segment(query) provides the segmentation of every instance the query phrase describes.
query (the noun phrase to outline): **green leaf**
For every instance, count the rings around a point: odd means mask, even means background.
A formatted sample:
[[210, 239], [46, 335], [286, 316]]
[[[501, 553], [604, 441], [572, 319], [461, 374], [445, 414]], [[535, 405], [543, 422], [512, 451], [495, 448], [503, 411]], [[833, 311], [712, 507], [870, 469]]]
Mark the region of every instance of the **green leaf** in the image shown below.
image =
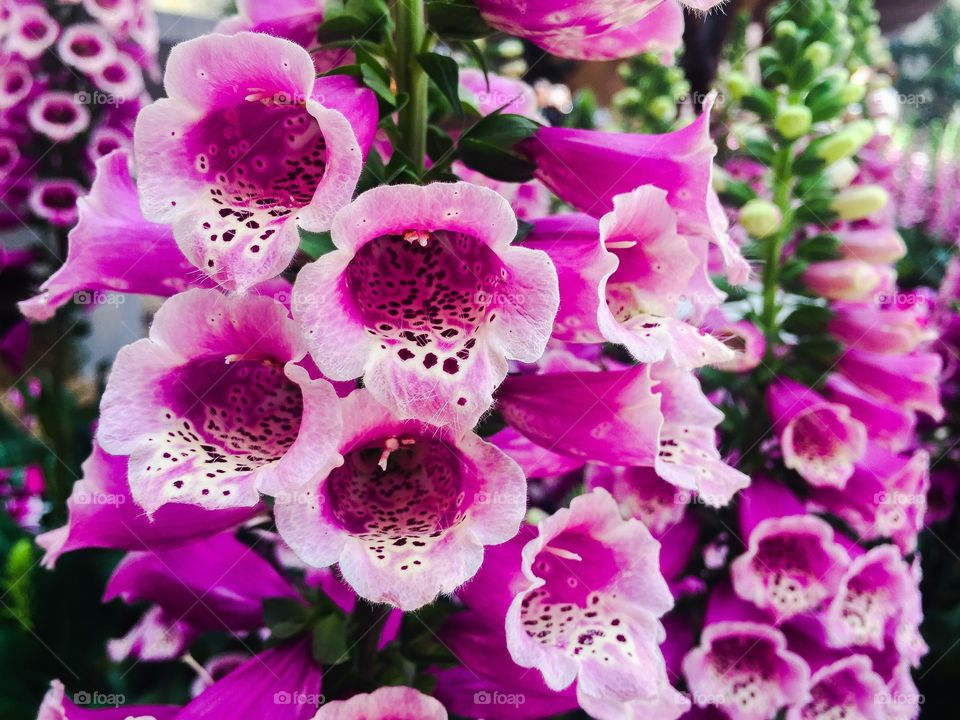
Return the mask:
[[350, 40], [360, 40], [375, 41], [390, 27], [389, 8], [385, 0], [347, 0], [340, 4], [328, 3], [325, 12], [325, 19], [318, 30], [317, 39], [322, 44], [330, 44]]
[[489, 83], [489, 73], [487, 61], [484, 52], [474, 40], [465, 40], [461, 42], [462, 48], [468, 53], [477, 65], [484, 75], [485, 81]]
[[492, 34], [493, 30], [489, 27], [475, 4], [461, 0], [427, 0], [426, 7], [429, 27], [438, 35], [447, 40], [473, 40], [486, 37]]
[[263, 600], [263, 609], [264, 621], [271, 633], [271, 637], [280, 640], [292, 638], [304, 632], [309, 624], [311, 613], [310, 607], [290, 598], [268, 598]]
[[342, 615], [331, 614], [316, 622], [313, 627], [312, 646], [313, 659], [326, 665], [338, 665], [349, 660], [349, 650], [347, 644], [347, 621]]
[[383, 161], [378, 151], [372, 150], [369, 154], [366, 162], [363, 167], [355, 192], [355, 196], [361, 193], [385, 183], [387, 174]]
[[458, 152], [461, 160], [469, 167], [495, 179], [508, 182], [524, 182], [532, 178], [535, 165], [514, 148], [517, 144], [533, 135], [540, 125], [521, 115], [494, 113], [480, 120], [462, 135], [458, 144]]
[[439, 127], [435, 125], [429, 125], [427, 131], [427, 152], [429, 156], [435, 163], [446, 159], [454, 151], [454, 144], [449, 134]]
[[434, 53], [422, 53], [416, 56], [417, 61], [440, 91], [460, 118], [464, 118], [464, 112], [459, 95], [459, 70], [457, 62], [451, 57]]
[[314, 260], [335, 249], [329, 232], [316, 233], [307, 231], [299, 227], [300, 241], [299, 249], [310, 258]]

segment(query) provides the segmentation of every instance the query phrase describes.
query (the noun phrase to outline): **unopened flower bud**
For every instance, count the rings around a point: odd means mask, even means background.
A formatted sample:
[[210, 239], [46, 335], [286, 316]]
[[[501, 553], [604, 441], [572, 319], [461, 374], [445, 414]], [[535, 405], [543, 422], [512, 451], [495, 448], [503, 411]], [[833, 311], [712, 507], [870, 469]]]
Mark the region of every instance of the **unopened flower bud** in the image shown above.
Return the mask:
[[783, 217], [781, 210], [772, 202], [762, 199], [754, 199], [744, 204], [739, 217], [739, 222], [752, 237], [760, 239], [768, 237], [776, 232], [782, 227]]
[[795, 37], [798, 31], [797, 25], [793, 21], [785, 20], [778, 23], [775, 28], [775, 35], [778, 37]]
[[732, 99], [738, 100], [747, 95], [750, 91], [752, 84], [748, 77], [741, 73], [737, 72], [730, 72], [726, 78], [726, 82], [728, 91]]
[[847, 104], [857, 103], [864, 99], [867, 89], [866, 85], [860, 82], [854, 82], [852, 81], [845, 86], [841, 92], [841, 101]]
[[808, 46], [804, 52], [804, 58], [809, 61], [812, 65], [818, 69], [822, 69], [828, 66], [832, 58], [833, 52], [831, 47], [828, 43], [821, 41], [815, 41]]
[[889, 196], [886, 190], [876, 185], [860, 185], [845, 189], [836, 195], [830, 206], [843, 220], [852, 221], [864, 219], [884, 209], [889, 201]]
[[868, 120], [858, 120], [847, 125], [822, 143], [817, 152], [818, 156], [829, 164], [851, 157], [866, 145], [876, 132], [873, 123]]
[[785, 105], [778, 110], [774, 123], [777, 130], [784, 138], [791, 140], [801, 137], [810, 130], [812, 123], [812, 113], [808, 107], [801, 105]]
[[866, 299], [880, 287], [884, 279], [883, 274], [873, 265], [854, 259], [828, 261], [811, 264], [803, 273], [804, 284], [813, 292], [830, 300], [839, 301], [861, 301]]
[[676, 104], [668, 98], [663, 96], [660, 96], [653, 99], [649, 104], [649, 112], [655, 118], [662, 121], [669, 121], [674, 119], [677, 114]]
[[860, 168], [858, 164], [850, 158], [845, 158], [832, 163], [825, 171], [828, 180], [833, 188], [840, 190], [849, 187], [860, 173]]

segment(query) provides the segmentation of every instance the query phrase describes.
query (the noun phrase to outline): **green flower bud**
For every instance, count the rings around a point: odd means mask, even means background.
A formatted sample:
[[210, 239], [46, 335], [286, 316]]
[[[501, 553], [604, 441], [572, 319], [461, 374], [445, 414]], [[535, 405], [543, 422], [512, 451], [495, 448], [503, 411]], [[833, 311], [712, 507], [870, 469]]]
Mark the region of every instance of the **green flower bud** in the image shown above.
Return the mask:
[[667, 97], [661, 96], [652, 100], [649, 104], [649, 112], [655, 118], [662, 121], [669, 121], [675, 118], [677, 114], [676, 104]]
[[862, 185], [848, 188], [838, 193], [831, 203], [831, 209], [839, 215], [841, 219], [849, 221], [862, 220], [884, 209], [889, 201], [889, 196], [886, 190], [877, 185]]
[[833, 53], [831, 46], [827, 43], [822, 41], [815, 41], [806, 48], [803, 57], [818, 69], [822, 69], [826, 67], [830, 64]]
[[741, 210], [739, 221], [741, 225], [752, 237], [760, 239], [768, 237], [779, 231], [783, 223], [783, 215], [779, 208], [770, 201], [762, 199], [753, 199], [746, 203]]
[[797, 26], [793, 21], [785, 20], [778, 23], [775, 28], [775, 35], [778, 37], [796, 37], [798, 30]]
[[789, 140], [798, 138], [809, 132], [812, 124], [812, 114], [810, 109], [802, 105], [786, 105], [779, 108], [773, 125], [783, 137]]
[[524, 48], [523, 44], [520, 40], [511, 38], [503, 41], [499, 44], [498, 49], [501, 56], [505, 58], [515, 58], [522, 57], [524, 53]]
[[629, 87], [615, 93], [613, 100], [614, 104], [619, 107], [626, 107], [640, 105], [643, 101], [643, 95], [637, 88]]
[[817, 156], [824, 160], [828, 165], [843, 159], [850, 158], [866, 145], [874, 135], [875, 129], [873, 123], [868, 120], [859, 120], [849, 124], [833, 135], [825, 139], [817, 150]]
[[865, 97], [867, 89], [865, 84], [851, 81], [843, 89], [840, 95], [841, 101], [847, 104], [858, 103]]

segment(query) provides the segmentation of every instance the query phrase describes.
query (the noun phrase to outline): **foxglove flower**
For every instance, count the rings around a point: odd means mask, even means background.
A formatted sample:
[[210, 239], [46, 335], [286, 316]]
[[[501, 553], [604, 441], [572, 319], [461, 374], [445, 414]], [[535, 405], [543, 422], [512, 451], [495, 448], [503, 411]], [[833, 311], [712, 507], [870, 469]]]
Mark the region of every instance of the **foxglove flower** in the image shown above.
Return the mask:
[[812, 494], [810, 506], [830, 512], [845, 520], [863, 540], [890, 538], [905, 552], [912, 552], [916, 546], [917, 535], [922, 527], [926, 508], [926, 496], [930, 481], [930, 457], [926, 451], [921, 450], [908, 454], [896, 454], [875, 443], [869, 443], [866, 453], [843, 490], [832, 488], [817, 488]]
[[109, 640], [107, 644], [107, 653], [112, 662], [118, 663], [130, 658], [150, 662], [157, 662], [175, 660], [183, 655], [197, 636], [198, 632], [186, 622], [166, 612], [159, 606], [154, 605], [144, 612], [139, 621], [123, 636]]
[[786, 720], [832, 720], [836, 718], [859, 718], [863, 720], [885, 720], [882, 700], [887, 694], [886, 685], [873, 669], [869, 658], [863, 655], [851, 655], [825, 665], [813, 673], [810, 682], [810, 699], [787, 709]]
[[331, 234], [336, 249], [301, 270], [294, 288], [294, 314], [304, 327], [311, 353], [322, 371], [335, 381], [362, 377], [373, 395], [399, 417], [454, 427], [459, 433], [471, 428], [491, 404], [493, 391], [507, 374], [507, 358], [533, 363], [543, 354], [558, 304], [556, 271], [543, 252], [509, 245], [517, 231], [516, 217], [505, 200], [491, 190], [466, 183], [437, 183], [423, 187], [410, 185], [384, 186], [365, 192], [335, 217]]
[[843, 228], [837, 233], [840, 240], [840, 251], [845, 257], [876, 265], [892, 265], [905, 256], [907, 252], [906, 246], [901, 236], [896, 229], [885, 224], [881, 225], [867, 225], [863, 226]]
[[863, 423], [853, 417], [850, 409], [843, 405], [829, 402], [813, 390], [783, 377], [772, 384], [767, 391], [767, 405], [779, 437], [785, 465], [795, 470], [808, 482], [814, 485], [842, 488], [854, 471], [854, 463], [863, 457], [866, 450], [867, 432]]
[[[576, 682], [576, 696], [582, 708], [598, 718], [628, 717], [630, 704], [671, 703], [676, 695], [667, 681], [663, 657], [658, 646], [665, 636], [659, 618], [672, 607], [673, 599], [658, 566], [659, 544], [639, 521], [622, 519], [615, 501], [605, 490], [598, 489], [574, 499], [570, 506], [543, 520], [535, 533], [529, 529], [514, 541], [491, 551], [478, 577], [460, 593], [469, 607], [491, 618], [505, 618], [506, 640], [511, 657], [519, 666], [539, 669], [548, 688], [560, 692]], [[676, 717], [683, 712], [683, 705], [676, 703]]]
[[702, 633], [699, 646], [689, 652], [683, 662], [683, 671], [689, 685], [695, 704], [704, 707], [712, 705], [721, 708], [730, 720], [769, 720], [784, 706], [804, 701], [807, 697], [811, 670], [800, 656], [789, 650], [783, 633], [771, 626], [755, 619], [743, 620], [741, 610], [725, 598], [718, 602], [730, 590], [721, 586], [711, 597], [707, 612], [707, 624]]
[[873, 298], [892, 283], [892, 269], [884, 266], [874, 265], [855, 259], [843, 259], [812, 263], [804, 270], [802, 280], [810, 291], [830, 300], [860, 302]]
[[346, 700], [325, 703], [312, 720], [392, 720], [398, 718], [409, 718], [419, 720], [446, 720], [448, 716], [445, 708], [436, 700], [410, 687], [383, 687], [370, 694], [355, 695]]
[[16, 106], [30, 95], [33, 88], [33, 77], [29, 65], [16, 57], [5, 56], [4, 64], [0, 69], [0, 110], [8, 110]]
[[103, 599], [105, 603], [118, 597], [128, 604], [145, 602], [158, 606], [169, 616], [185, 622], [192, 628], [203, 631], [251, 631], [263, 627], [263, 601], [269, 598], [297, 599], [297, 592], [273, 567], [270, 563], [228, 532], [171, 548], [160, 548], [128, 553], [117, 566], [107, 584]]
[[933, 353], [921, 352], [903, 356], [892, 356], [860, 350], [849, 349], [840, 359], [837, 368], [844, 376], [862, 389], [881, 401], [917, 412], [923, 412], [938, 422], [944, 418], [944, 411], [940, 401], [939, 377], [943, 364], [941, 357]]
[[288, 39], [310, 50], [316, 43], [317, 31], [323, 19], [324, 0], [275, 0], [269, 3], [263, 3], [256, 0], [237, 0], [237, 14], [221, 21], [216, 28], [216, 32], [230, 35], [246, 31], [262, 33]]
[[42, 4], [14, 3], [11, 16], [5, 29], [3, 50], [10, 53], [15, 53], [27, 60], [37, 60], [56, 40], [60, 30], [57, 23], [47, 12]]
[[132, 497], [150, 515], [167, 502], [192, 503], [210, 509], [254, 506], [259, 500], [258, 491], [299, 483], [339, 461], [335, 449], [342, 421], [334, 388], [301, 363], [305, 350], [298, 330], [283, 305], [270, 297], [226, 296], [217, 291], [195, 289], [168, 299], [156, 314], [148, 337], [120, 350], [103, 395], [98, 440], [108, 452], [129, 455], [129, 480]]
[[505, 380], [497, 393], [498, 409], [512, 427], [541, 447], [563, 456], [615, 466], [652, 466], [656, 460], [662, 420], [660, 413], [661, 399], [653, 391], [654, 385], [645, 366], [601, 372], [594, 366], [583, 367], [568, 356], [556, 355], [567, 366], [534, 375], [512, 375]]
[[839, 373], [833, 373], [827, 379], [825, 386], [825, 393], [830, 400], [848, 407], [853, 418], [863, 423], [870, 438], [894, 451], [903, 451], [913, 444], [916, 425], [916, 418], [913, 412], [884, 401], [865, 391]]
[[68, 179], [50, 179], [37, 182], [31, 190], [28, 201], [31, 211], [40, 218], [57, 227], [71, 227], [78, 219], [77, 200], [84, 193], [84, 189], [75, 181]]
[[261, 507], [231, 509], [210, 511], [195, 506], [170, 504], [160, 507], [149, 520], [132, 499], [127, 479], [128, 458], [108, 455], [96, 443], [91, 455], [82, 466], [82, 479], [75, 483], [67, 503], [68, 521], [64, 526], [47, 532], [37, 537], [37, 544], [46, 551], [42, 564], [51, 569], [62, 554], [86, 548], [107, 548], [123, 550], [139, 550], [170, 547], [214, 534], [237, 526], [262, 511]]
[[[729, 236], [727, 219], [712, 184], [713, 161], [717, 148], [709, 133], [709, 117], [714, 99], [712, 95], [705, 104], [704, 112], [691, 124], [677, 131], [660, 135], [649, 135], [560, 128], [540, 128], [521, 148], [536, 165], [535, 176], [559, 197], [578, 210], [598, 218], [614, 209], [614, 197], [651, 184], [667, 192], [667, 201], [677, 216], [677, 232], [686, 238], [714, 245], [721, 254], [726, 274], [733, 284], [741, 284], [748, 279], [750, 268]], [[710, 295], [706, 287], [702, 294]]]
[[47, 321], [58, 308], [83, 291], [110, 291], [169, 296], [203, 282], [176, 245], [169, 227], [148, 222], [141, 215], [134, 183], [130, 174], [127, 151], [119, 150], [98, 161], [96, 176], [89, 194], [77, 202], [78, 224], [70, 231], [67, 258], [63, 266], [43, 283], [37, 296], [20, 304], [22, 313], [34, 321]]
[[[555, 55], [577, 59], [595, 60], [624, 58], [646, 51], [673, 52], [681, 42], [683, 26], [681, 4], [672, 0], [617, 0], [613, 2], [586, 0], [565, 3], [554, 0], [537, 0], [518, 6], [506, 0], [479, 0], [477, 4], [486, 21], [501, 31], [527, 39]], [[720, 0], [683, 0], [683, 5], [700, 10], [708, 10], [720, 4]]]
[[484, 546], [504, 542], [515, 535], [526, 509], [525, 479], [520, 468], [498, 449], [469, 432], [461, 436], [448, 429], [398, 417], [379, 404], [368, 391], [356, 391], [343, 400], [344, 429], [339, 447], [344, 463], [328, 473], [317, 473], [308, 484], [277, 496], [275, 505], [276, 521], [282, 537], [306, 564], [321, 568], [338, 562], [341, 574], [359, 595], [372, 602], [387, 602], [409, 612], [430, 602], [440, 593], [449, 593], [472, 577], [483, 562]]
[[668, 356], [674, 364], [687, 369], [734, 358], [734, 354], [717, 339], [680, 319], [684, 299], [698, 292], [692, 285], [707, 263], [706, 257], [699, 257], [686, 239], [678, 233], [678, 217], [668, 204], [666, 192], [649, 184], [613, 198], [614, 208], [593, 229], [589, 218], [575, 215], [568, 224], [561, 215], [538, 223], [524, 245], [547, 252], [559, 271], [561, 301], [553, 335], [560, 340], [582, 343], [611, 342], [624, 345], [639, 362], [657, 362]]
[[828, 324], [829, 332], [848, 347], [873, 353], [893, 355], [906, 355], [918, 349], [920, 345], [933, 339], [936, 335], [926, 324], [922, 311], [918, 306], [903, 308], [865, 304], [840, 304], [833, 307], [834, 316]]
[[135, 148], [144, 216], [154, 222], [171, 224], [178, 243], [191, 262], [226, 288], [242, 291], [281, 272], [291, 260], [299, 241], [297, 225], [309, 231], [326, 231], [335, 212], [349, 202], [375, 129], [377, 108], [372, 92], [358, 87], [352, 79], [342, 76], [316, 79], [313, 61], [304, 49], [284, 39], [244, 32], [235, 36], [209, 35], [180, 44], [171, 54], [164, 79], [168, 96], [141, 111], [135, 131]]
[[115, 58], [117, 51], [116, 44], [108, 32], [101, 26], [95, 23], [80, 23], [65, 28], [57, 43], [57, 53], [61, 60], [65, 63], [88, 75], [92, 75], [100, 71]]
[[639, 519], [655, 537], [661, 537], [684, 517], [687, 505], [683, 496], [675, 486], [664, 480], [650, 467], [609, 467], [594, 465], [588, 467], [585, 478], [587, 490], [602, 488], [611, 494], [617, 502], [624, 517]]
[[837, 593], [824, 614], [824, 623], [829, 644], [836, 648], [855, 647], [881, 649], [891, 642], [909, 653], [912, 664], [916, 664], [926, 651], [917, 629], [922, 618], [919, 609], [919, 589], [909, 566], [901, 557], [896, 547], [891, 545], [879, 545], [853, 559], [842, 579]]
[[746, 320], [730, 321], [724, 317], [722, 312], [715, 311], [708, 314], [703, 324], [704, 328], [735, 352], [733, 359], [715, 363], [715, 367], [726, 372], [745, 373], [757, 368], [762, 362], [767, 348], [766, 340], [762, 332], [752, 323]]
[[508, 426], [499, 432], [489, 437], [488, 441], [500, 448], [523, 469], [525, 476], [529, 478], [550, 478], [563, 475], [581, 469], [585, 463], [583, 459], [561, 454], [538, 445], [512, 427]]
[[91, 118], [90, 112], [84, 105], [80, 104], [74, 95], [65, 91], [47, 91], [37, 97], [30, 106], [27, 115], [31, 128], [55, 143], [69, 142], [89, 127]]

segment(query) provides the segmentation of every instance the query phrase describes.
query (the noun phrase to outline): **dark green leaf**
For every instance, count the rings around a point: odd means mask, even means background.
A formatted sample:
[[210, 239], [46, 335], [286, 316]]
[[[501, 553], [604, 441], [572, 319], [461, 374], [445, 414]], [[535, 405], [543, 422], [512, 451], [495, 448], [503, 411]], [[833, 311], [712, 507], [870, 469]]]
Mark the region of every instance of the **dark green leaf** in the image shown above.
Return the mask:
[[347, 661], [349, 657], [349, 652], [347, 644], [347, 623], [345, 617], [335, 614], [324, 617], [313, 625], [312, 652], [315, 660], [326, 665], [337, 665]]
[[438, 35], [447, 40], [473, 40], [486, 37], [494, 31], [489, 27], [474, 3], [457, 0], [429, 0], [426, 4], [429, 26]]
[[532, 178], [536, 166], [515, 148], [517, 144], [533, 135], [539, 125], [533, 121], [520, 115], [494, 113], [482, 119], [462, 135], [458, 144], [458, 151], [460, 158], [467, 166], [495, 179], [510, 182], [523, 182]]
[[309, 257], [314, 260], [335, 249], [330, 236], [329, 232], [316, 233], [307, 231], [299, 227], [300, 241], [299, 249]]
[[295, 600], [288, 598], [268, 598], [263, 601], [263, 609], [264, 621], [271, 632], [271, 637], [280, 640], [289, 639], [305, 631], [310, 621], [310, 608]]
[[464, 111], [459, 98], [459, 69], [456, 61], [451, 57], [434, 53], [422, 53], [416, 56], [417, 61], [451, 106], [456, 114], [462, 119], [464, 115]]

